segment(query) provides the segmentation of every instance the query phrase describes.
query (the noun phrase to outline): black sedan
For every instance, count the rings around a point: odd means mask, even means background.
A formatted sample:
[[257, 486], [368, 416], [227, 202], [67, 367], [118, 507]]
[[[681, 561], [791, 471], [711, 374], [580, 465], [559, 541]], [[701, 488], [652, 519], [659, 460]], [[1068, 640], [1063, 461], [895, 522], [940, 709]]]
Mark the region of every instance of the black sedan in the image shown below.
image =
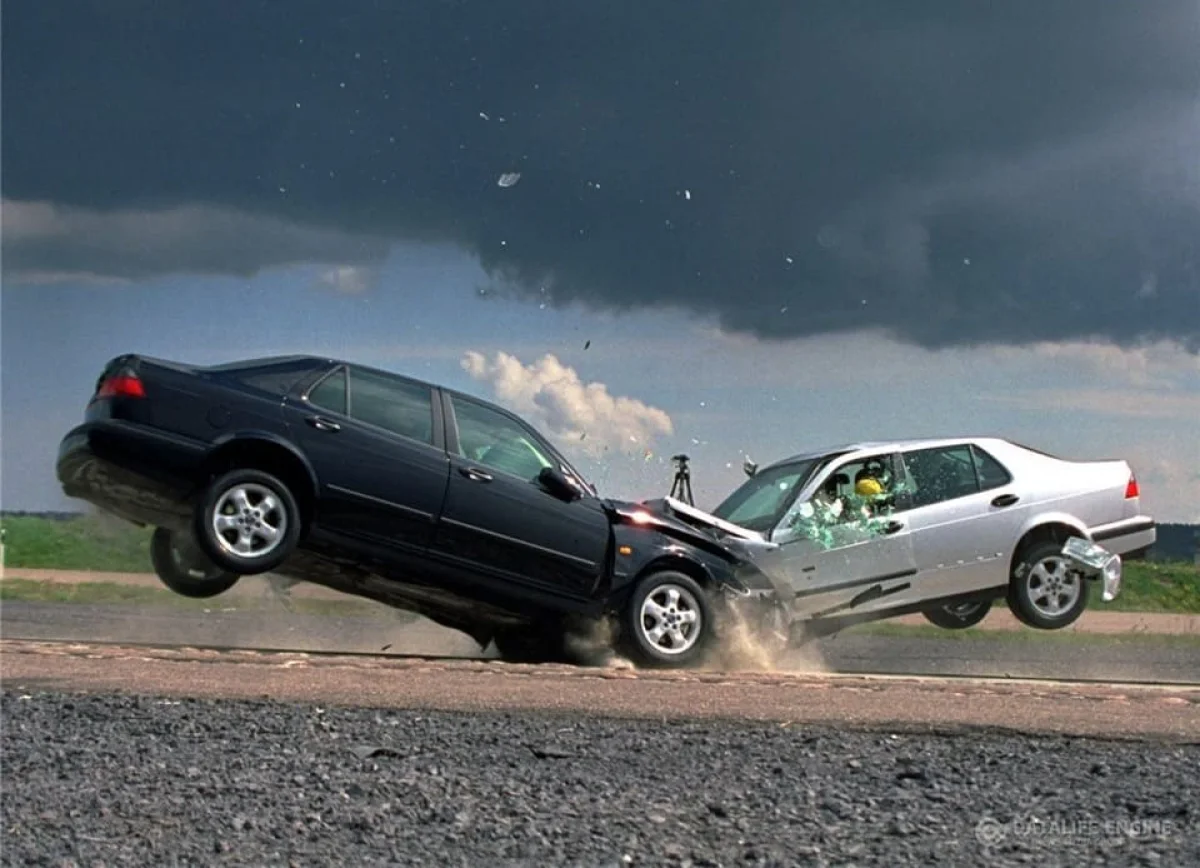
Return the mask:
[[564, 659], [567, 634], [603, 620], [616, 622], [621, 650], [643, 665], [680, 666], [698, 661], [715, 639], [730, 600], [771, 601], [774, 588], [769, 579], [707, 531], [642, 505], [603, 498], [536, 429], [501, 406], [433, 384], [342, 360], [305, 356], [272, 357], [205, 367], [124, 354], [110, 361], [97, 382], [83, 422], [62, 440], [56, 471], [65, 493], [140, 525], [153, 526], [152, 565], [164, 584], [184, 596], [209, 597], [226, 591], [244, 575], [275, 573], [410, 610], [497, 647], [509, 659]]

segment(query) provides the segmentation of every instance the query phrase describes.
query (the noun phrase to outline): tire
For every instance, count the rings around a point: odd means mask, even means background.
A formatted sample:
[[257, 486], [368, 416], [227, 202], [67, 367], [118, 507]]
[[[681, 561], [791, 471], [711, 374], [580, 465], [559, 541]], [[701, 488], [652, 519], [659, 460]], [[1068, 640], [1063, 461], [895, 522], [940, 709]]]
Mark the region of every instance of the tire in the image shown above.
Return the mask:
[[1075, 622], [1086, 608], [1089, 589], [1089, 582], [1080, 571], [1070, 567], [1069, 561], [1061, 552], [1061, 544], [1053, 542], [1040, 542], [1030, 546], [1023, 551], [1013, 569], [1007, 600], [1009, 607], [1018, 620], [1030, 627], [1047, 630], [1063, 629]]
[[[199, 546], [214, 563], [227, 571], [241, 575], [251, 575], [269, 572], [281, 565], [295, 550], [301, 534], [301, 519], [297, 500], [284, 482], [269, 473], [249, 468], [238, 468], [217, 477], [204, 490], [194, 515], [194, 532]], [[250, 542], [250, 551], [237, 551], [235, 543]], [[273, 501], [266, 510], [260, 509], [268, 495]], [[273, 527], [278, 533], [269, 539], [264, 532]]]
[[972, 627], [983, 621], [992, 608], [992, 600], [942, 605], [921, 613], [932, 624], [945, 629], [964, 629]]
[[155, 573], [167, 588], [182, 596], [199, 599], [214, 597], [231, 589], [238, 581], [241, 576], [223, 570], [206, 557], [193, 540], [159, 526], [152, 534], [150, 545], [150, 554]]
[[[716, 626], [714, 608], [708, 596], [697, 582], [686, 574], [672, 570], [652, 572], [640, 580], [621, 615], [620, 630], [622, 648], [634, 663], [646, 666], [679, 668], [695, 663], [705, 654], [714, 639]], [[675, 633], [668, 632], [656, 640], [651, 631], [665, 623], [675, 625]], [[664, 647], [662, 640], [673, 635], [677, 644], [675, 649]], [[682, 615], [685, 619], [690, 611], [692, 620], [677, 620]]]

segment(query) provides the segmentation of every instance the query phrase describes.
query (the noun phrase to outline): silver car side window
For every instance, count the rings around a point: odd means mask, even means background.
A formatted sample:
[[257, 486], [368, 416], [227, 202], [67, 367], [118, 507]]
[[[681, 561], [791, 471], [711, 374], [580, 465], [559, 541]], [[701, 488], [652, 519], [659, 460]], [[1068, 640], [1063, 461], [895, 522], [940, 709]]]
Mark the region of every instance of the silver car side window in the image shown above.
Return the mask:
[[904, 454], [905, 478], [911, 509], [944, 502], [977, 493], [981, 490], [973, 452], [970, 444], [957, 445], [916, 450]]
[[[837, 463], [825, 471], [809, 496], [799, 498], [786, 512], [772, 537], [782, 543], [815, 538], [826, 545], [836, 547], [838, 540], [846, 535], [839, 530], [867, 523], [882, 514], [891, 514], [898, 508], [897, 495], [902, 491], [898, 463], [894, 454], [886, 453], [850, 459]], [[858, 536], [852, 535], [843, 544], [859, 541]]]

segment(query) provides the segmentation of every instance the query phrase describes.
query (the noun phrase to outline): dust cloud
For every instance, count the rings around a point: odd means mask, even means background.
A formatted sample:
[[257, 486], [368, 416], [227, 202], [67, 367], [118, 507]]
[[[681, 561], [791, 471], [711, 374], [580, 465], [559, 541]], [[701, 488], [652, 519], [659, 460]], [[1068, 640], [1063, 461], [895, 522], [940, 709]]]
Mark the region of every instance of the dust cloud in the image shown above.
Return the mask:
[[817, 644], [811, 643], [798, 647], [789, 647], [786, 636], [757, 626], [734, 602], [727, 607], [727, 618], [715, 647], [706, 662], [707, 666], [723, 671], [744, 672], [827, 674], [830, 670]]

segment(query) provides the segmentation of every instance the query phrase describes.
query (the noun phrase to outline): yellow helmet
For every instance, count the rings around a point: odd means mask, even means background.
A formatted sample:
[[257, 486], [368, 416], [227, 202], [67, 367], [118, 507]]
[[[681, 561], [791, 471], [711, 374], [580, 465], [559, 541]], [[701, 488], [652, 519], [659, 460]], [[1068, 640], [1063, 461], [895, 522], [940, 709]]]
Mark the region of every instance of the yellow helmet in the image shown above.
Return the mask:
[[879, 495], [883, 493], [883, 488], [877, 480], [871, 477], [867, 477], [857, 481], [855, 485], [855, 490], [856, 494], [862, 497], [871, 497]]

